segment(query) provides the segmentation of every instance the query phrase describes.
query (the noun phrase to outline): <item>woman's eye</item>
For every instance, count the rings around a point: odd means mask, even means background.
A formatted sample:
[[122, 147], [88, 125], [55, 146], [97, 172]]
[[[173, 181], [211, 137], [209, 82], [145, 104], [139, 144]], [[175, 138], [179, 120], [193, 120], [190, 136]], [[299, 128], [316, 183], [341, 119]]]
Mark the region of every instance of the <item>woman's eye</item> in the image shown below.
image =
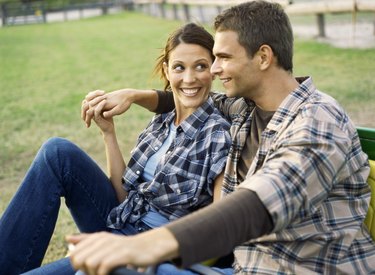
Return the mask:
[[203, 71], [207, 69], [209, 67], [205, 64], [198, 64], [196, 68], [197, 68], [198, 71]]
[[173, 70], [176, 71], [183, 71], [184, 68], [182, 67], [184, 66], [178, 65], [174, 66], [173, 65]]

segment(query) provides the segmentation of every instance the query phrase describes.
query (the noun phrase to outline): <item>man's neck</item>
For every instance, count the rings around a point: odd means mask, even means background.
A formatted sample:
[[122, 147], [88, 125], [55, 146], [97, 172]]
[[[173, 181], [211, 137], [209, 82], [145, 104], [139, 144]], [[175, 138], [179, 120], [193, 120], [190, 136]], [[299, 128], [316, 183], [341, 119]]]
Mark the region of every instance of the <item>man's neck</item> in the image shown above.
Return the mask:
[[280, 70], [275, 70], [272, 74], [268, 74], [269, 77], [264, 78], [263, 85], [263, 90], [260, 96], [254, 99], [253, 100], [259, 108], [265, 111], [276, 111], [286, 97], [297, 88], [299, 84], [296, 80], [291, 73], [278, 69]]

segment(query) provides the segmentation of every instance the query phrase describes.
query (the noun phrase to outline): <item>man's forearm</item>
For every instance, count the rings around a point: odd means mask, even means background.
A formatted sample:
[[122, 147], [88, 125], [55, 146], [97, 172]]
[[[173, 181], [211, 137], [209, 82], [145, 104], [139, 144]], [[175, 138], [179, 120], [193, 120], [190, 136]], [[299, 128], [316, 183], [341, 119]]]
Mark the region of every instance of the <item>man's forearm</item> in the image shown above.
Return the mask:
[[171, 92], [156, 90], [158, 99], [157, 105], [154, 111], [156, 114], [164, 113], [172, 111], [175, 107], [173, 95], [173, 93]]
[[175, 237], [179, 245], [179, 254], [181, 258], [181, 265], [185, 267], [201, 261], [226, 255], [233, 250], [234, 247], [241, 244], [246, 241], [259, 237], [272, 231], [273, 227], [272, 220], [267, 210], [254, 191], [246, 189], [241, 189], [219, 201], [174, 222], [166, 226]]
[[159, 98], [158, 93], [154, 90], [149, 89], [151, 90], [146, 89], [148, 90], [133, 90], [132, 93], [132, 102], [142, 107], [147, 109], [152, 112], [155, 112], [158, 106]]

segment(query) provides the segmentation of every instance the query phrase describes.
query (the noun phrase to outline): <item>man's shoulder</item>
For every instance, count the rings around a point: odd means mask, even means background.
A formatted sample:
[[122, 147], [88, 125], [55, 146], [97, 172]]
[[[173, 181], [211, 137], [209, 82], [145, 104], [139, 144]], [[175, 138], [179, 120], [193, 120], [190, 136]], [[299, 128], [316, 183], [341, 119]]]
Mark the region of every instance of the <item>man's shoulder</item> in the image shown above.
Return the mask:
[[306, 117], [311, 117], [317, 120], [325, 121], [330, 122], [348, 122], [349, 118], [346, 112], [336, 99], [325, 93], [317, 90], [306, 100], [305, 104], [301, 104], [301, 114]]

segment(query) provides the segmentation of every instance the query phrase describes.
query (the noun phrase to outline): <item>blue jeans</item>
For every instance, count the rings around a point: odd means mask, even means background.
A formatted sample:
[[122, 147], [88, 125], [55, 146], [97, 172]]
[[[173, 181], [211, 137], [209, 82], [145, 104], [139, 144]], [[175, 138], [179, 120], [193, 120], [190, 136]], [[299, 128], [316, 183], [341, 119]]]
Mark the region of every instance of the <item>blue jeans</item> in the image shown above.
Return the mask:
[[[51, 138], [41, 147], [18, 190], [0, 220], [0, 273], [9, 275], [25, 273], [32, 274], [52, 274], [56, 275], [75, 274], [68, 257], [44, 266], [40, 267], [55, 227], [60, 205], [60, 199], [65, 197], [65, 202], [71, 213], [74, 220], [80, 231], [88, 233], [109, 230], [106, 226], [107, 217], [111, 209], [119, 204], [114, 190], [108, 178], [97, 164], [83, 151], [71, 142], [61, 138]], [[135, 227], [128, 225], [120, 231], [110, 231], [118, 234], [131, 235], [149, 229], [146, 225], [139, 224]], [[166, 269], [162, 268], [156, 273], [159, 275], [164, 275], [171, 271], [178, 272], [171, 266]]]
[[[157, 270], [156, 275], [193, 275], [198, 274], [189, 270], [181, 269], [178, 268], [174, 265], [169, 263], [165, 263], [160, 265], [159, 265]], [[234, 268], [222, 268], [212, 267], [212, 269], [213, 269], [220, 272], [224, 275], [232, 275], [234, 270], [232, 269]]]
[[42, 146], [30, 167], [21, 185], [0, 220], [0, 274], [19, 274], [40, 266], [46, 251], [55, 226], [60, 206], [60, 199], [65, 197], [65, 202], [81, 232], [95, 232], [107, 230], [106, 219], [111, 209], [119, 204], [114, 190], [107, 176], [91, 158], [74, 144], [64, 139], [58, 138], [51, 138]]

